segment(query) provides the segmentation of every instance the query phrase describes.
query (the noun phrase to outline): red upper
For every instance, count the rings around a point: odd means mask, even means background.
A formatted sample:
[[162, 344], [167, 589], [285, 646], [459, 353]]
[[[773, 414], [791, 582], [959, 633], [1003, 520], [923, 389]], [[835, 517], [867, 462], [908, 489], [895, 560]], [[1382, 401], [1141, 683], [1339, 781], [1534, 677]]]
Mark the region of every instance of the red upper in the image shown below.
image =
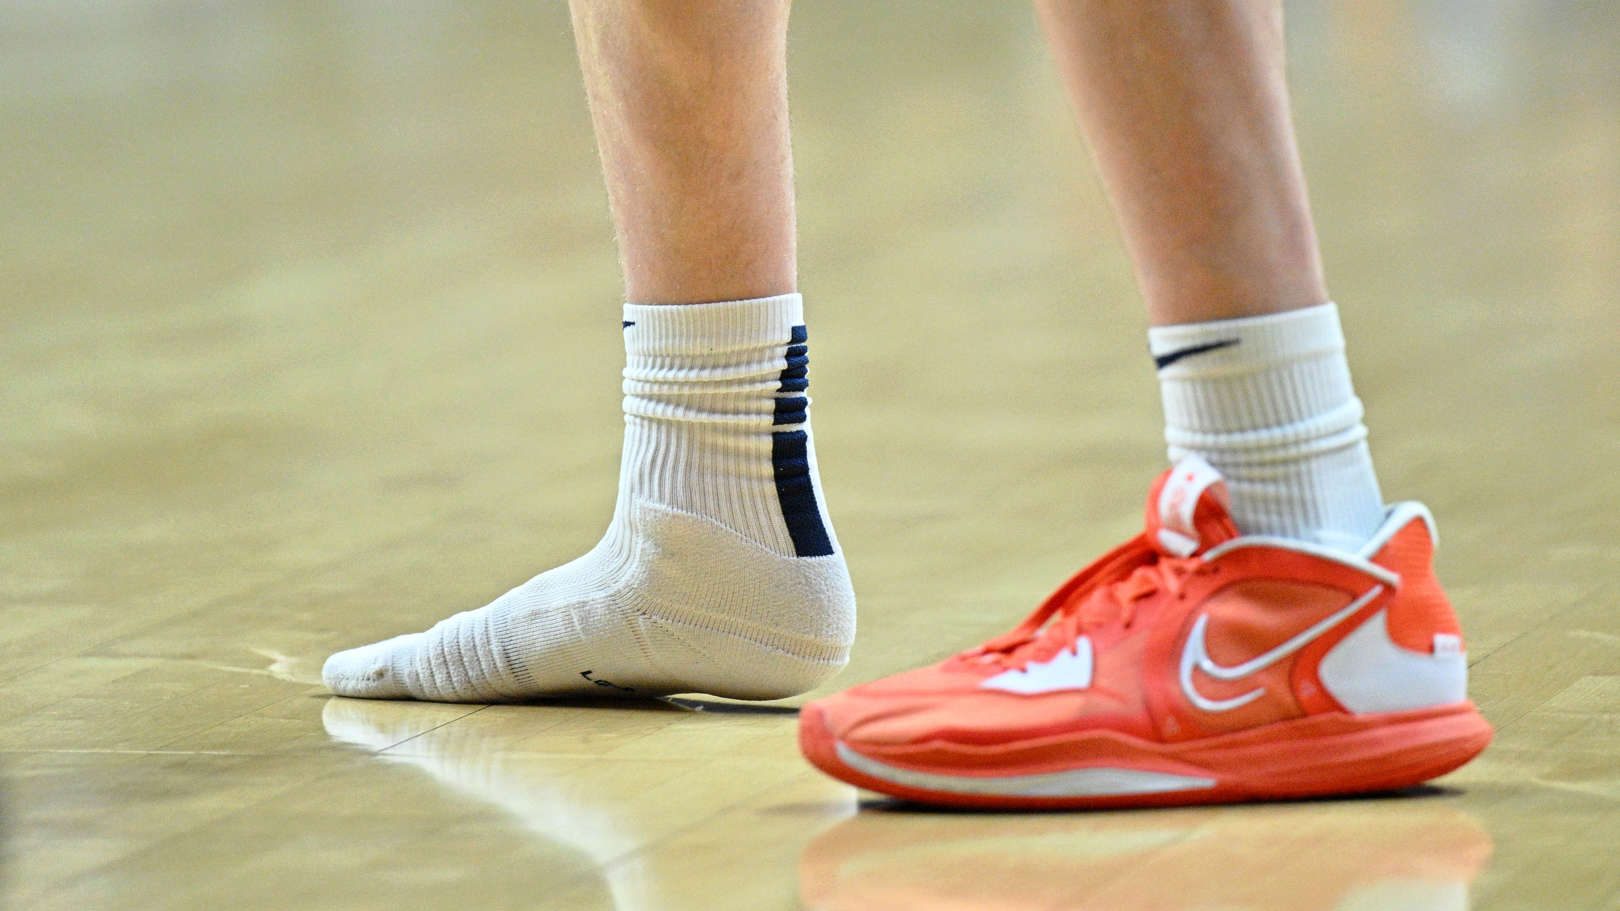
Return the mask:
[[[1149, 493], [1145, 530], [1069, 579], [1013, 631], [937, 664], [875, 681], [817, 702], [831, 734], [863, 751], [903, 762], [908, 755], [922, 760], [932, 744], [980, 745], [1003, 752], [1015, 741], [1039, 751], [1041, 738], [1068, 734], [1065, 761], [1075, 760], [1074, 732], [1114, 733], [1161, 743], [1178, 742], [1320, 713], [1345, 711], [1323, 688], [1316, 669], [1324, 654], [1370, 616], [1387, 608], [1390, 637], [1402, 647], [1427, 653], [1437, 633], [1459, 635], [1457, 621], [1432, 572], [1432, 539], [1427, 523], [1414, 515], [1370, 560], [1398, 578], [1393, 582], [1347, 554], [1343, 562], [1282, 543], [1241, 540], [1207, 558], [1211, 549], [1239, 538], [1218, 474], [1199, 475], [1182, 464], [1162, 474]], [[1207, 656], [1229, 668], [1262, 656], [1377, 589], [1368, 601], [1299, 650], [1239, 680], [1222, 680], [1193, 668], [1190, 683], [1205, 700], [1231, 700], [1261, 688], [1263, 694], [1237, 709], [1207, 712], [1188, 699], [1179, 674], [1194, 625], [1204, 616]], [[1035, 693], [982, 689], [984, 680], [1072, 650], [1081, 635], [1089, 641], [1094, 659], [1090, 686]]]

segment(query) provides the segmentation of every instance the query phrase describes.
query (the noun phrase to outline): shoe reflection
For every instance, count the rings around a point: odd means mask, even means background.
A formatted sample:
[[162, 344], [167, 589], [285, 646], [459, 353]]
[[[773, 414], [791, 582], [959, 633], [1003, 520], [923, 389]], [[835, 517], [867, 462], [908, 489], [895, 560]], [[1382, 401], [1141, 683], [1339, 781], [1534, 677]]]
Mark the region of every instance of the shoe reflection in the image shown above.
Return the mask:
[[800, 856], [801, 895], [806, 908], [830, 911], [852, 909], [1109, 909], [1113, 911], [1180, 911], [1184, 909], [1298, 909], [1304, 911], [1457, 911], [1468, 908], [1469, 885], [1489, 862], [1492, 840], [1479, 824], [1430, 792], [1375, 800], [1319, 802], [1110, 814], [996, 815], [868, 810], [820, 834]]
[[[791, 709], [693, 700], [623, 700], [613, 704], [555, 701], [542, 708], [469, 706], [331, 698], [323, 707], [322, 725], [332, 739], [373, 752], [377, 759], [422, 770], [449, 792], [500, 807], [536, 837], [573, 852], [601, 878], [617, 911], [715, 906], [704, 900], [736, 873], [736, 857], [728, 851], [711, 850], [715, 841], [728, 842], [748, 834], [717, 831], [743, 823], [763, 844], [755, 855], [782, 872], [776, 888], [790, 895], [794, 857], [817, 826], [854, 813], [853, 789], [843, 801], [822, 800], [829, 790], [844, 796], [846, 789], [813, 779], [814, 789], [779, 798], [773, 783], [809, 778], [792, 747]], [[763, 791], [763, 803], [748, 803]], [[736, 816], [725, 813], [746, 803]]]

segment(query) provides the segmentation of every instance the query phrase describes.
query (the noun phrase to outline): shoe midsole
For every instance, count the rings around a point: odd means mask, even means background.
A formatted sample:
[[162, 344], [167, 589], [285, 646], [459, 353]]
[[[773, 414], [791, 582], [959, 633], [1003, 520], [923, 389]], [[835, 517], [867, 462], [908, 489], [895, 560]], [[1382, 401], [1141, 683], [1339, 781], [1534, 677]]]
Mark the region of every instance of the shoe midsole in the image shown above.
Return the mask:
[[[1169, 744], [1147, 742], [1113, 732], [1099, 733], [1114, 757], [1092, 755], [1096, 761], [1070, 768], [1019, 771], [1004, 765], [1005, 774], [927, 770], [878, 759], [836, 739], [832, 751], [845, 766], [871, 778], [914, 789], [954, 794], [1014, 797], [1097, 797], [1157, 794], [1204, 790], [1228, 784], [1228, 772], [1244, 779], [1257, 774], [1281, 784], [1336, 768], [1342, 760], [1357, 764], [1421, 742], [1447, 742], [1464, 734], [1472, 740], [1476, 721], [1488, 740], [1489, 729], [1470, 702], [1421, 711], [1358, 716], [1341, 714], [1314, 716], [1213, 737]], [[1039, 750], [1049, 759], [1056, 750], [1081, 752], [1076, 741], [1047, 740]], [[1296, 749], [1277, 751], [1288, 744], [1311, 745], [1312, 753]], [[982, 748], [968, 747], [966, 752], [982, 754]], [[1267, 762], [1269, 756], [1279, 756], [1279, 763]]]
[[839, 740], [834, 747], [841, 762], [860, 773], [901, 786], [938, 792], [1029, 797], [1064, 796], [1107, 796], [1149, 794], [1205, 789], [1216, 786], [1215, 780], [1210, 778], [1124, 768], [1092, 767], [1054, 772], [990, 777], [955, 776], [896, 767], [858, 753]]

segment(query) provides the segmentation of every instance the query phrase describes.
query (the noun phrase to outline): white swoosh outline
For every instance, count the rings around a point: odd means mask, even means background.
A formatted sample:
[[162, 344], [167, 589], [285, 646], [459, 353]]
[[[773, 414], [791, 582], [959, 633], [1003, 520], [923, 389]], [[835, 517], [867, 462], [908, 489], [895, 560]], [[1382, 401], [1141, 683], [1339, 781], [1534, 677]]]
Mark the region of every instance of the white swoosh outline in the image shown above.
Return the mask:
[[1357, 612], [1385, 591], [1385, 585], [1378, 584], [1343, 608], [1304, 630], [1278, 646], [1238, 665], [1228, 667], [1215, 663], [1207, 651], [1205, 635], [1209, 618], [1207, 613], [1201, 614], [1195, 623], [1182, 652], [1179, 671], [1180, 684], [1189, 701], [1202, 710], [1213, 713], [1230, 711], [1248, 704], [1261, 696], [1265, 690], [1263, 686], [1231, 699], [1209, 699], [1200, 694], [1193, 683], [1192, 674], [1194, 667], [1219, 680], [1232, 681], [1257, 673], [1298, 651], [1347, 618]]

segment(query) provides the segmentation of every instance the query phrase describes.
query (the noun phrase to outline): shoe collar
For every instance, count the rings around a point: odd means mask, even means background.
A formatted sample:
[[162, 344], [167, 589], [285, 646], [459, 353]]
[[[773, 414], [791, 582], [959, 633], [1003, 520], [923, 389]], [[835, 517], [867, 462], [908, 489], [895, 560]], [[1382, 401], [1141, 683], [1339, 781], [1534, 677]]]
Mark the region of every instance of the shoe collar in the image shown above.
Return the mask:
[[1438, 542], [1436, 524], [1431, 512], [1424, 504], [1412, 500], [1388, 506], [1384, 521], [1358, 552], [1350, 552], [1296, 539], [1267, 535], [1242, 535], [1226, 540], [1203, 552], [1204, 559], [1213, 561], [1235, 551], [1256, 547], [1289, 550], [1356, 569], [1393, 585], [1399, 582], [1398, 575], [1375, 561], [1395, 535], [1415, 521], [1421, 521], [1431, 542]]
[[1200, 456], [1187, 455], [1160, 476], [1150, 490], [1145, 509], [1145, 528], [1141, 539], [1160, 555], [1175, 557], [1199, 556], [1211, 561], [1235, 550], [1259, 546], [1289, 550], [1349, 566], [1394, 583], [1395, 579], [1390, 571], [1374, 562], [1397, 533], [1414, 521], [1423, 521], [1429, 541], [1438, 543], [1435, 521], [1430, 511], [1420, 502], [1401, 502], [1388, 507], [1382, 524], [1356, 553], [1280, 536], [1243, 534], [1230, 516], [1227, 485], [1218, 471]]

